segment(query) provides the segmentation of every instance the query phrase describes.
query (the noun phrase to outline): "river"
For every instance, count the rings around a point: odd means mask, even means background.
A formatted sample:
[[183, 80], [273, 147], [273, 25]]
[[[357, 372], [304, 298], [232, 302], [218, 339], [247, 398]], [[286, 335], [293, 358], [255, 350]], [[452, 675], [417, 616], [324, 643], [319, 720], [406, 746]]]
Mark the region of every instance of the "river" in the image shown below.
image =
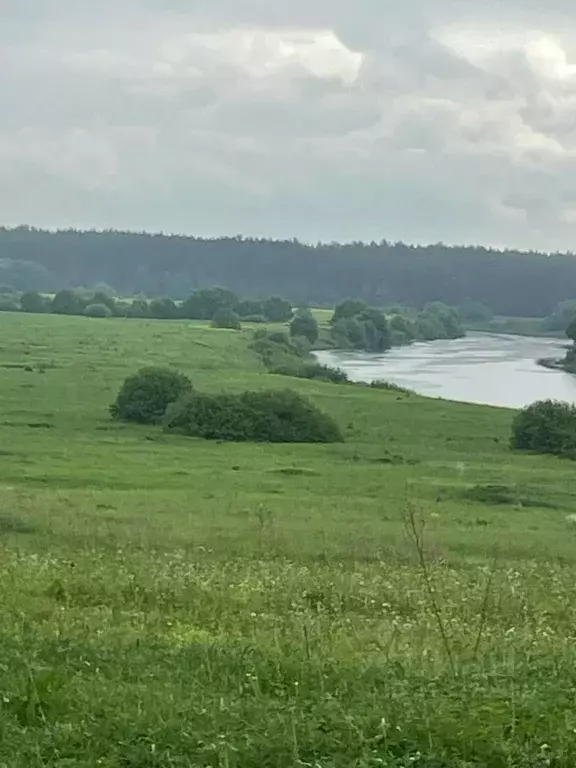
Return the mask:
[[462, 339], [415, 344], [405, 347], [395, 348], [384, 355], [342, 351], [324, 351], [316, 353], [319, 362], [340, 368], [347, 372], [352, 381], [365, 382], [383, 379], [411, 389], [423, 395], [464, 402], [478, 403], [504, 407], [519, 408], [541, 399], [557, 399], [576, 403], [576, 376], [539, 366], [536, 361], [540, 358], [563, 357], [568, 342], [558, 339], [526, 337], [499, 334], [475, 333]]

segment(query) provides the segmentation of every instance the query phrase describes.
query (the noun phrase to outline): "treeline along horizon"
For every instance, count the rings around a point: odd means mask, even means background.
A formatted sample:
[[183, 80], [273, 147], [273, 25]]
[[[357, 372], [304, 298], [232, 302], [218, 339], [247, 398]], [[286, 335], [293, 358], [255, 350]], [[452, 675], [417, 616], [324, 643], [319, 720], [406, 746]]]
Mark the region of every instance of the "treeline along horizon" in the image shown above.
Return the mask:
[[120, 293], [184, 298], [200, 287], [221, 286], [248, 297], [260, 298], [277, 294], [288, 296], [297, 305], [333, 306], [351, 295], [375, 306], [396, 302], [420, 308], [433, 300], [456, 306], [464, 301], [476, 301], [491, 307], [497, 315], [541, 317], [550, 313], [558, 303], [576, 295], [576, 255], [494, 250], [477, 246], [448, 246], [441, 244], [418, 246], [386, 242], [308, 245], [296, 240], [282, 241], [236, 237], [206, 239], [186, 236], [108, 231], [103, 232], [71, 230], [52, 232], [26, 227], [0, 228], [0, 282], [21, 290], [55, 291], [62, 288], [108, 283]]

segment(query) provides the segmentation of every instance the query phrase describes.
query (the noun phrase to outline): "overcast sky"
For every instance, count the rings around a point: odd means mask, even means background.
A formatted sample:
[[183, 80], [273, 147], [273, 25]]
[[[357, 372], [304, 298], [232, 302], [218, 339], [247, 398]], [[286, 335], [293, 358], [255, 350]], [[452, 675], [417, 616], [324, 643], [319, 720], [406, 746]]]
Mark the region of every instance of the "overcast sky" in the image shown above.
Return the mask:
[[174, 231], [202, 235], [247, 234], [315, 240], [360, 239], [462, 242], [544, 249], [576, 249], [576, 8], [571, 0], [293, 0], [99, 0], [0, 0], [0, 223]]

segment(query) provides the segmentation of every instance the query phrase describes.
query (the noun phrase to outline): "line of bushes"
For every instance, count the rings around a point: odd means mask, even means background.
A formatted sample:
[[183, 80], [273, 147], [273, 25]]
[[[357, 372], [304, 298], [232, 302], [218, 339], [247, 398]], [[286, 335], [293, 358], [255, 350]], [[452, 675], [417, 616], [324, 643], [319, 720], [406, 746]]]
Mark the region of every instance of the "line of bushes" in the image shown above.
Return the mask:
[[254, 323], [282, 323], [290, 321], [294, 316], [290, 301], [275, 296], [262, 300], [242, 300], [233, 292], [220, 288], [209, 288], [196, 291], [183, 301], [177, 302], [167, 297], [148, 299], [140, 297], [128, 301], [119, 299], [106, 290], [89, 291], [84, 289], [63, 289], [51, 297], [35, 292], [0, 294], [0, 311], [23, 312], [37, 314], [47, 313], [78, 316], [83, 315], [96, 318], [119, 317], [161, 319], [179, 319], [210, 320], [217, 327], [238, 329], [242, 321]]
[[142, 369], [126, 379], [110, 409], [112, 418], [142, 424], [163, 424], [165, 428], [188, 436], [210, 440], [282, 443], [326, 443], [343, 441], [343, 436], [338, 424], [309, 401], [291, 390], [246, 392], [238, 394], [222, 394], [202, 393], [195, 390], [190, 380], [180, 372], [162, 368], [149, 367]]
[[339, 384], [350, 383], [347, 374], [340, 369], [320, 364], [311, 356], [309, 340], [300, 336], [291, 336], [281, 331], [267, 331], [262, 329], [255, 332], [253, 341], [250, 346], [261, 358], [268, 371], [275, 374]]
[[428, 303], [421, 312], [412, 313], [401, 309], [385, 312], [368, 306], [361, 300], [349, 299], [338, 305], [330, 322], [330, 331], [332, 346], [343, 349], [353, 349], [376, 353], [382, 353], [395, 346], [408, 345], [416, 341], [427, 341], [462, 338], [465, 333], [457, 310], [440, 302]]

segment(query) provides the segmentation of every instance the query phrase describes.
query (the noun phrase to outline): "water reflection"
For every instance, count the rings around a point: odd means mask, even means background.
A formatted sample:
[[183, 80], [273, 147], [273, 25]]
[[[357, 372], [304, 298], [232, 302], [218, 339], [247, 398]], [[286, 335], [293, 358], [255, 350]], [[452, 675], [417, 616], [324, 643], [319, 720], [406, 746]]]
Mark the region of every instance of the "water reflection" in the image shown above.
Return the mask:
[[397, 348], [383, 355], [349, 352], [320, 352], [316, 354], [320, 362], [342, 368], [355, 381], [369, 382], [378, 379], [385, 379], [429, 396], [461, 401], [519, 408], [536, 400], [548, 398], [576, 402], [576, 376], [543, 368], [536, 363], [537, 359], [545, 357], [560, 357], [564, 355], [567, 342], [562, 340], [493, 334], [474, 334], [459, 340], [415, 344], [408, 347]]

